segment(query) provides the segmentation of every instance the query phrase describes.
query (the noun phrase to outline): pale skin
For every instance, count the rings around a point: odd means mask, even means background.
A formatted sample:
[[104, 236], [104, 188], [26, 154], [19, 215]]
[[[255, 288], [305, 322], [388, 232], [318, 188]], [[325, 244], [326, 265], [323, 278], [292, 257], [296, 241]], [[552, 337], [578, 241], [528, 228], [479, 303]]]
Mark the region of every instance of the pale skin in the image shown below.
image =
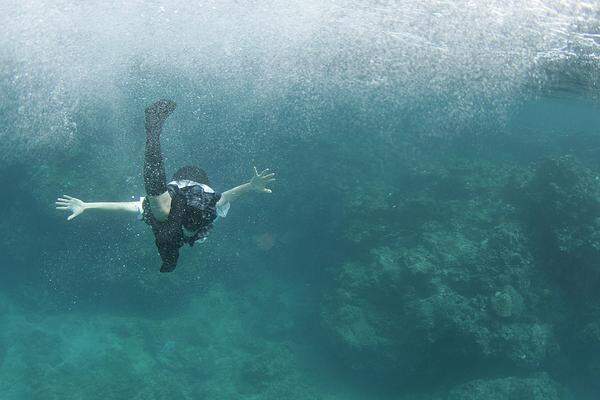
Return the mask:
[[[83, 202], [82, 200], [66, 195], [64, 195], [56, 200], [56, 209], [61, 210], [65, 210], [71, 213], [67, 218], [69, 221], [77, 217], [85, 211], [94, 209], [98, 210], [115, 211], [133, 213], [138, 213], [138, 201], [132, 202]], [[264, 193], [272, 193], [271, 189], [267, 188], [267, 184], [275, 181], [275, 174], [266, 169], [259, 173], [255, 166], [254, 168], [254, 175], [250, 181], [223, 192], [217, 206], [221, 206], [227, 203], [230, 203], [246, 194], [253, 192]], [[171, 207], [171, 197], [168, 191], [158, 196], [147, 196], [148, 203], [155, 218], [160, 221], [165, 221], [168, 217]]]

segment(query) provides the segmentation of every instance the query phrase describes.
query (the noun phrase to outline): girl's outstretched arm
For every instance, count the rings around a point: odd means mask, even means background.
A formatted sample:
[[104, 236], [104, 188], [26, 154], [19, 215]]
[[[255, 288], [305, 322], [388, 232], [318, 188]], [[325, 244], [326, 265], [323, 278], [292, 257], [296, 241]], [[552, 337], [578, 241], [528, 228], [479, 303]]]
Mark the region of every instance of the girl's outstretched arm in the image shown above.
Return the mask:
[[267, 184], [276, 180], [274, 177], [275, 173], [269, 173], [269, 169], [265, 169], [259, 174], [255, 166], [254, 169], [254, 175], [250, 181], [241, 185], [237, 186], [222, 193], [221, 198], [217, 204], [217, 207], [233, 201], [245, 194], [251, 192], [272, 193], [271, 189], [266, 187]]
[[85, 211], [91, 209], [95, 209], [113, 211], [122, 211], [134, 213], [139, 213], [139, 207], [140, 201], [128, 202], [92, 202], [88, 203], [84, 202], [79, 199], [67, 195], [63, 195], [63, 197], [58, 198], [56, 202], [56, 209], [69, 211], [72, 213], [67, 218], [68, 221], [73, 219]]

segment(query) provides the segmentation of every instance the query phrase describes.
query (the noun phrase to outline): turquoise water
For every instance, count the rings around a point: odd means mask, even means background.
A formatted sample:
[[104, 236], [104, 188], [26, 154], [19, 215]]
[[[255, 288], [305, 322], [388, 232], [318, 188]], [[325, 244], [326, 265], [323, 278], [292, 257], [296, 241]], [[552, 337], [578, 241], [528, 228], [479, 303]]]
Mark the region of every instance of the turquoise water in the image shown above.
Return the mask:
[[[57, 399], [379, 399], [383, 400], [598, 399], [600, 387], [600, 4], [582, 0], [490, 1], [218, 1], [54, 2], [5, 0], [0, 5], [0, 176], [3, 188], [0, 205], [0, 400]], [[88, 201], [133, 201], [143, 195], [144, 108], [158, 98], [172, 98], [179, 106], [165, 126], [162, 141], [168, 176], [184, 163], [203, 166], [220, 192], [249, 180], [253, 165], [277, 172], [272, 194], [251, 194], [233, 203], [228, 216], [218, 222], [206, 243], [183, 250], [176, 272], [162, 275], [150, 228], [133, 215], [88, 211], [71, 221], [53, 203], [63, 193]]]

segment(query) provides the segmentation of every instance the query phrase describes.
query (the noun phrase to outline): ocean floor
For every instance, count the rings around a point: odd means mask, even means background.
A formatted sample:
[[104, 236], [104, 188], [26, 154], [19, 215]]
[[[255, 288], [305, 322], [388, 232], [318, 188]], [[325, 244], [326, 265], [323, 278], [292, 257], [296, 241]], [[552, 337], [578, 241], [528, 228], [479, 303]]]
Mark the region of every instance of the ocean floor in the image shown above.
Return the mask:
[[2, 327], [0, 349], [0, 392], [2, 400], [41, 399], [170, 399], [294, 398], [303, 399], [337, 397], [321, 394], [317, 398], [315, 384], [318, 376], [299, 360], [297, 353], [301, 346], [286, 341], [268, 340], [248, 334], [249, 328], [245, 323], [243, 299], [232, 295], [222, 288], [215, 287], [187, 309], [169, 317], [158, 319], [132, 316], [74, 313], [47, 315], [20, 312], [3, 299], [2, 306]]

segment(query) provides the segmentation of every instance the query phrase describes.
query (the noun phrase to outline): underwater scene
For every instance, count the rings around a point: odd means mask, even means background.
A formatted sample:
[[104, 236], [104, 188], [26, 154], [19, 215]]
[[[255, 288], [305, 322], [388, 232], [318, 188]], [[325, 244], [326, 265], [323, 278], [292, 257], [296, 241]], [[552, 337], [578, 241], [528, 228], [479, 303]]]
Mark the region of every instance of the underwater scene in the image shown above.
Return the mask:
[[600, 3], [596, 0], [134, 0], [0, 0], [0, 324], [0, 400], [160, 400], [164, 399], [249, 400], [594, 400], [600, 398]]

